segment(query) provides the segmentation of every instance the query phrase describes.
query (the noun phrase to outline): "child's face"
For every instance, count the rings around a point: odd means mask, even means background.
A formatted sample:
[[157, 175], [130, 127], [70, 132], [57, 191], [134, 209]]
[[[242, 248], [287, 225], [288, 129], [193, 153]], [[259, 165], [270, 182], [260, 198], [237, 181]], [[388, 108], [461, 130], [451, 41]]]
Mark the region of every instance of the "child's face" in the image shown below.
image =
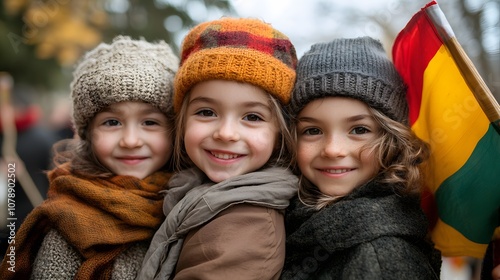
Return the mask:
[[172, 141], [170, 133], [171, 128], [166, 116], [156, 108], [149, 104], [140, 102], [119, 102], [111, 105], [95, 116], [91, 123], [91, 139], [92, 147], [99, 161], [116, 175], [128, 175], [143, 179], [158, 170], [165, 165], [172, 153]]
[[298, 116], [297, 131], [298, 144], [297, 149], [297, 161], [302, 174], [315, 185], [319, 188], [322, 193], [332, 196], [343, 196], [349, 193], [354, 189], [371, 179], [379, 171], [379, 166], [373, 152], [361, 148], [378, 138], [380, 128], [371, 115], [366, 104], [355, 99], [338, 97], [329, 97], [315, 100], [306, 105]]
[[269, 98], [266, 92], [258, 87], [248, 84], [222, 80], [212, 80], [197, 84], [192, 90], [189, 96], [185, 125], [184, 140], [186, 152], [195, 165], [199, 168], [214, 182], [219, 182], [232, 177], [254, 171], [263, 166], [269, 159], [273, 151], [278, 135], [278, 127], [269, 105]]

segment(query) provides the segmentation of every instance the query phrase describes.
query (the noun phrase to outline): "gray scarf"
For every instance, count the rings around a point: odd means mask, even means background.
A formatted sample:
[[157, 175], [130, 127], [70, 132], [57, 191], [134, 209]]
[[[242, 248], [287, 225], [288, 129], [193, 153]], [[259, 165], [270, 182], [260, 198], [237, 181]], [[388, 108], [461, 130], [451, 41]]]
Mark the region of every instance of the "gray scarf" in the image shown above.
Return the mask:
[[246, 203], [276, 209], [284, 209], [289, 205], [289, 201], [297, 192], [298, 178], [287, 169], [283, 168], [271, 168], [234, 177], [219, 183], [208, 182], [206, 177], [199, 169], [193, 168], [179, 172], [171, 178], [164, 202], [164, 213], [167, 217], [154, 236], [148, 251], [145, 256], [141, 270], [138, 275], [137, 279], [170, 279], [173, 275], [182, 246], [184, 238], [189, 231], [209, 221], [222, 211], [235, 204]]

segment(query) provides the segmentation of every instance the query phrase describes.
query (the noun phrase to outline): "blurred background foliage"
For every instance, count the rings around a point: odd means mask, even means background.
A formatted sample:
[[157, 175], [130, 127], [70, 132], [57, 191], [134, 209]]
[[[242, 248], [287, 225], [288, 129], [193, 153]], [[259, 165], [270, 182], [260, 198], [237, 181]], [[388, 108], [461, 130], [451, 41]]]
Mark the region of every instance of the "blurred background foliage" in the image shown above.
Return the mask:
[[[13, 77], [15, 82], [28, 85], [42, 96], [59, 92], [67, 95], [73, 67], [83, 53], [91, 49], [101, 42], [110, 42], [112, 38], [119, 34], [129, 35], [134, 38], [142, 37], [149, 41], [166, 40], [177, 52], [183, 35], [195, 24], [206, 20], [218, 18], [224, 15], [245, 16], [245, 7], [251, 0], [98, 0], [4, 0], [0, 6], [0, 71], [8, 71]], [[499, 0], [440, 0], [439, 2], [458, 38], [480, 72], [496, 98], [500, 100], [500, 61], [499, 57], [500, 31], [500, 7]], [[298, 35], [294, 38], [290, 32], [278, 26], [271, 20], [265, 19], [291, 37], [294, 43], [310, 44], [335, 37], [351, 35], [348, 22], [365, 23], [365, 27], [374, 26], [380, 31], [380, 38], [390, 43], [412, 15], [425, 5], [426, 0], [415, 0], [385, 1], [399, 5], [398, 14], [387, 16], [387, 5], [379, 10], [362, 11], [340, 7], [339, 1], [327, 0], [305, 1], [309, 5], [313, 5], [317, 13], [312, 20], [314, 21], [310, 34], [323, 25], [323, 29], [333, 19], [345, 26], [334, 31], [324, 32], [308, 41]], [[288, 16], [286, 8], [276, 13], [284, 17]], [[269, 0], [285, 3], [286, 0]]]
[[[178, 50], [178, 45], [174, 43], [174, 38], [177, 32], [194, 24], [194, 21], [187, 11], [189, 5], [182, 4], [183, 0], [176, 4], [172, 4], [167, 1], [110, 0], [81, 0], [77, 1], [65, 0], [4, 0], [0, 8], [0, 33], [2, 37], [0, 43], [0, 71], [8, 71], [17, 83], [26, 83], [43, 92], [47, 90], [66, 88], [74, 65], [83, 53], [93, 48], [101, 42], [110, 42], [112, 38], [119, 34], [129, 35], [134, 38], [142, 37], [149, 41], [164, 40], [172, 45], [174, 49]], [[220, 1], [204, 0], [203, 4], [214, 9], [230, 13], [232, 12], [228, 1]], [[169, 29], [166, 28], [168, 22]]]

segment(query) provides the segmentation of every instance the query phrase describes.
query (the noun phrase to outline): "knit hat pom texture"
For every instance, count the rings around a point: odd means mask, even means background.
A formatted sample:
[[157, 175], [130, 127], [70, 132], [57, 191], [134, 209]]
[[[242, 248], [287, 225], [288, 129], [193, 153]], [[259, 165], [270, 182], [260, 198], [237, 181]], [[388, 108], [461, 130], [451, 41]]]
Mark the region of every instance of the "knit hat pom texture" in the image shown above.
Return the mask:
[[316, 44], [300, 59], [297, 69], [297, 79], [291, 103], [291, 111], [297, 115], [307, 103], [319, 98], [338, 96], [349, 97], [357, 99], [380, 111], [392, 119], [404, 123], [408, 123], [408, 107], [406, 97], [406, 87], [402, 79], [387, 55], [379, 41], [369, 37], [362, 37], [358, 38], [348, 38], [336, 39], [330, 42]]
[[127, 36], [116, 36], [111, 44], [102, 43], [84, 55], [80, 63], [74, 71], [71, 86], [73, 105], [73, 122], [76, 131], [81, 138], [85, 139], [85, 131], [91, 120], [96, 114], [111, 104], [127, 101], [141, 101], [151, 104], [167, 115], [172, 113], [173, 79], [178, 67], [179, 60], [168, 44], [163, 41], [152, 43], [142, 40], [133, 40]]

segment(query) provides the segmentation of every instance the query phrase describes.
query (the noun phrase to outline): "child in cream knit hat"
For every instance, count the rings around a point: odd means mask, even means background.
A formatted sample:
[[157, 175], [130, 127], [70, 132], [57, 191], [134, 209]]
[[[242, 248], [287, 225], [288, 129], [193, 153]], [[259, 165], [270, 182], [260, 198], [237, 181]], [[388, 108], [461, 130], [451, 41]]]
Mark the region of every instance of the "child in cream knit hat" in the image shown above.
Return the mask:
[[155, 235], [144, 261], [139, 277], [145, 279], [278, 279], [283, 264], [285, 235], [282, 211], [296, 192], [297, 179], [286, 167], [289, 163], [291, 139], [283, 111], [284, 106], [288, 104], [295, 79], [296, 53], [293, 45], [287, 36], [261, 20], [241, 18], [224, 18], [199, 24], [189, 32], [183, 41], [180, 67], [175, 79], [174, 109], [177, 113], [175, 158], [183, 169], [172, 178], [164, 205], [165, 221]]
[[286, 259], [281, 279], [439, 279], [441, 256], [427, 236], [428, 222], [420, 206], [421, 175], [419, 167], [429, 154], [428, 146], [413, 134], [408, 124], [408, 107], [406, 101], [406, 87], [379, 41], [369, 37], [335, 39], [330, 42], [316, 44], [298, 61], [297, 78], [291, 102], [291, 109], [295, 119], [292, 125], [296, 138], [296, 155], [297, 171], [300, 175], [299, 196], [293, 199], [286, 213], [286, 228], [287, 232]]
[[172, 108], [173, 79], [178, 67], [178, 59], [166, 42], [152, 43], [123, 36], [117, 36], [110, 45], [103, 43], [85, 55], [74, 72], [74, 79], [71, 85], [73, 105], [73, 122], [78, 138], [68, 140], [67, 149], [56, 155], [56, 167], [48, 173], [50, 184], [47, 200], [32, 211], [16, 234], [16, 272], [8, 271], [5, 258], [0, 273], [0, 279], [134, 279], [153, 235], [163, 220], [162, 208], [163, 196], [160, 191], [165, 189], [172, 172], [167, 169], [173, 148], [173, 112]]

